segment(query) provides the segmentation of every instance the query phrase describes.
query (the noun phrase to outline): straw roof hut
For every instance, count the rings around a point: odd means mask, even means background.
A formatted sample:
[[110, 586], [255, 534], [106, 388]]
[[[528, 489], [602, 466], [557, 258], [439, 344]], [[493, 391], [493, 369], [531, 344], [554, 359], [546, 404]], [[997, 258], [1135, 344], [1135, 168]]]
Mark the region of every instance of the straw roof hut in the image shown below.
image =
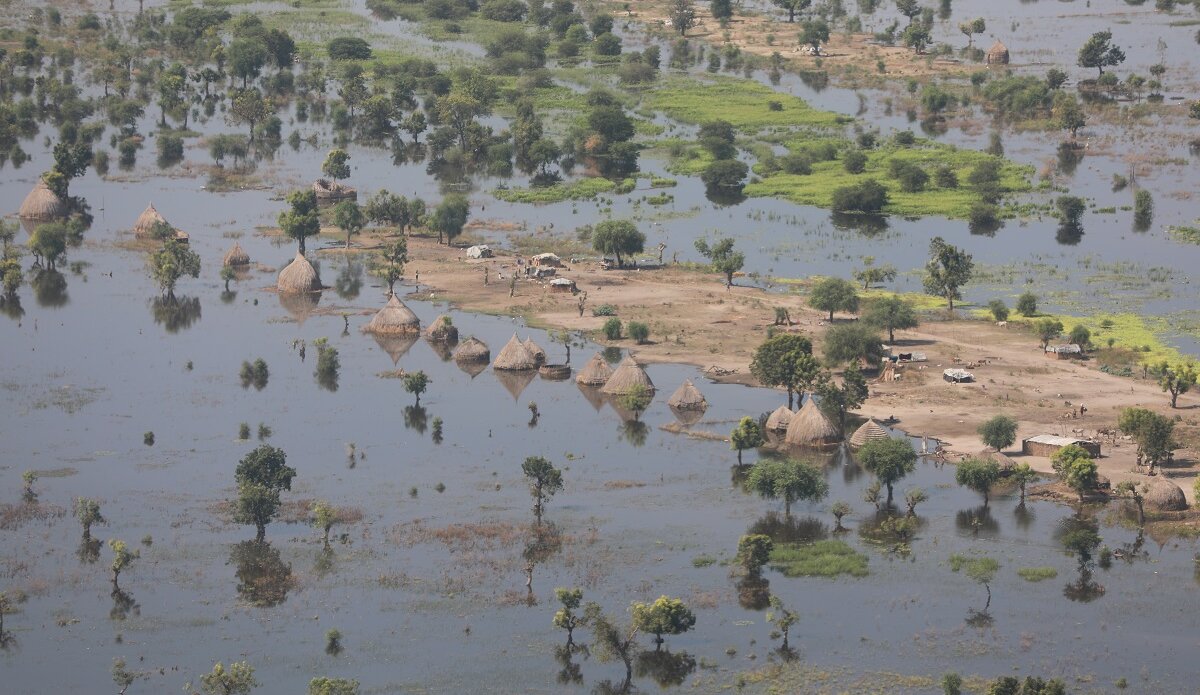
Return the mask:
[[223, 265], [233, 267], [244, 266], [250, 264], [250, 258], [247, 252], [241, 247], [239, 243], [235, 241], [235, 243], [226, 253], [223, 258]]
[[486, 364], [490, 359], [490, 351], [487, 345], [473, 336], [470, 336], [458, 346], [453, 355], [455, 361], [461, 365], [466, 364]]
[[520, 370], [501, 370], [497, 368], [492, 371], [497, 379], [512, 396], [514, 401], [518, 400], [525, 389], [537, 376], [537, 371], [532, 369]]
[[372, 337], [380, 348], [389, 355], [394, 365], [405, 355], [418, 340], [418, 335], [415, 333], [384, 334], [386, 333], [372, 333]]
[[43, 179], [39, 178], [33, 188], [24, 199], [19, 209], [19, 218], [33, 220], [49, 220], [68, 216], [70, 212], [70, 205], [50, 189]]
[[576, 379], [577, 383], [581, 385], [597, 387], [603, 386], [609, 379], [612, 375], [613, 371], [608, 364], [599, 353], [596, 353], [577, 374]]
[[781, 405], [768, 416], [765, 424], [767, 431], [781, 432], [785, 432], [794, 414], [787, 406]]
[[440, 315], [427, 327], [424, 334], [425, 338], [433, 342], [456, 343], [459, 335], [457, 327], [452, 324], [451, 318], [447, 315]]
[[1001, 41], [997, 40], [988, 51], [986, 55], [986, 63], [989, 65], [1004, 65], [1009, 63], [1010, 59], [1010, 54], [1008, 49]]
[[277, 292], [294, 294], [319, 292], [323, 289], [319, 276], [315, 268], [301, 253], [298, 252], [292, 262], [279, 273], [277, 281]]
[[673, 409], [697, 411], [703, 412], [707, 407], [707, 402], [704, 396], [694, 385], [690, 379], [686, 379], [669, 399], [667, 404]]
[[139, 215], [134, 224], [133, 230], [138, 237], [147, 237], [151, 235], [155, 226], [159, 224], [169, 224], [165, 218], [159, 213], [151, 202], [144, 211]]
[[528, 370], [536, 370], [539, 365], [536, 358], [514, 334], [498, 354], [493, 364], [494, 369], [501, 370], [519, 371]]
[[362, 330], [365, 332], [384, 335], [418, 335], [420, 331], [420, 323], [418, 318], [394, 293], [384, 307], [377, 312], [372, 319]]
[[639, 386], [643, 387], [649, 395], [655, 393], [655, 388], [647, 373], [634, 359], [632, 355], [627, 355], [602, 388], [602, 392], [609, 395], [621, 395], [629, 393]]
[[785, 437], [785, 443], [789, 445], [822, 448], [836, 446], [841, 440], [837, 429], [829, 419], [818, 408], [814, 399], [809, 397], [801, 408], [790, 420]]
[[853, 449], [857, 449], [871, 441], [886, 439], [891, 436], [887, 429], [880, 425], [871, 417], [853, 433], [849, 439], [849, 444]]
[[539, 366], [545, 363], [547, 359], [547, 355], [544, 349], [537, 345], [531, 338], [528, 338], [522, 343], [526, 349], [533, 357], [535, 361]]
[[1004, 454], [993, 449], [985, 448], [978, 453], [977, 458], [989, 461], [993, 461], [999, 465], [1001, 471], [1006, 472], [1012, 471], [1017, 465], [1015, 460]]
[[1155, 511], [1179, 511], [1186, 510], [1188, 506], [1184, 493], [1178, 485], [1164, 478], [1160, 475], [1150, 483], [1149, 490], [1145, 496], [1145, 504]]

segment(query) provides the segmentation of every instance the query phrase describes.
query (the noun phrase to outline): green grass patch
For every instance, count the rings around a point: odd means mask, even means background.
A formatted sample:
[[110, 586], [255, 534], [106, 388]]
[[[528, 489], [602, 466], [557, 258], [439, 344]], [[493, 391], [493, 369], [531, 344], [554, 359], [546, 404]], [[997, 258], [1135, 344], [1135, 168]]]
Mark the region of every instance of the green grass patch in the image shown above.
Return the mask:
[[[1136, 357], [1135, 362], [1155, 364], [1164, 361], [1175, 365], [1195, 361], [1181, 353], [1178, 349], [1166, 344], [1160, 336], [1168, 330], [1169, 326], [1165, 320], [1132, 313], [1096, 314], [1085, 318], [1063, 314], [1040, 313], [1032, 318], [1010, 315], [1008, 324], [1030, 327], [1034, 321], [1049, 318], [1062, 322], [1065, 332], [1069, 332], [1075, 325], [1083, 325], [1090, 331], [1092, 344], [1106, 350], [1109, 337], [1114, 338], [1114, 348], [1128, 350]], [[990, 313], [983, 309], [974, 312], [981, 317], [990, 318]], [[1031, 337], [1036, 343], [1036, 337]]]
[[657, 195], [649, 196], [645, 198], [646, 203], [653, 206], [657, 206], [666, 205], [672, 203], [675, 199], [673, 195], [668, 193], [663, 193]]
[[1168, 229], [1171, 236], [1176, 240], [1183, 243], [1194, 244], [1200, 245], [1200, 227], [1184, 226], [1173, 226]]
[[555, 184], [547, 187], [525, 188], [521, 187], [496, 189], [492, 192], [494, 197], [502, 201], [514, 203], [549, 204], [571, 200], [588, 200], [604, 193], [613, 192], [618, 186], [611, 181], [601, 177], [590, 177]]
[[1016, 573], [1023, 579], [1030, 582], [1038, 582], [1050, 579], [1055, 579], [1058, 575], [1058, 570], [1052, 567], [1029, 567], [1027, 568], [1019, 568]]
[[857, 552], [842, 540], [825, 540], [812, 543], [778, 545], [772, 550], [770, 566], [788, 577], [834, 577], [844, 574], [856, 577], [862, 577], [868, 574], [868, 559], [866, 555]]
[[[750, 134], [769, 127], [825, 126], [834, 127], [852, 120], [835, 113], [815, 109], [799, 98], [779, 92], [751, 80], [717, 76], [705, 80], [690, 76], [668, 78], [645, 94], [643, 105], [651, 109], [662, 111], [676, 120], [696, 124], [721, 119], [727, 121], [740, 131]], [[783, 107], [779, 110], [771, 110], [769, 102], [777, 102]]]
[[717, 563], [718, 559], [717, 558], [707, 554], [703, 554], [692, 559], [692, 563], [693, 567], [698, 568], [708, 567]]

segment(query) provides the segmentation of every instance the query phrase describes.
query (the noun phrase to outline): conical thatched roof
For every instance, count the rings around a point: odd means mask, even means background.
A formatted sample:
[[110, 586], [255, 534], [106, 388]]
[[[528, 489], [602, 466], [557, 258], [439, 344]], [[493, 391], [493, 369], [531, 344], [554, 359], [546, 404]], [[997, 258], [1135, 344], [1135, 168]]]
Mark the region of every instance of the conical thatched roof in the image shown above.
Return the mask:
[[226, 253], [223, 258], [223, 266], [243, 266], [250, 264], [250, 258], [247, 252], [243, 250], [239, 243], [235, 241], [235, 243]]
[[536, 370], [538, 366], [536, 358], [514, 334], [507, 344], [502, 348], [494, 362], [493, 367], [498, 370], [520, 371], [525, 370]]
[[490, 350], [487, 345], [473, 336], [470, 336], [458, 346], [453, 355], [456, 362], [460, 364], [471, 364], [486, 363], [490, 358]]
[[133, 230], [137, 236], [149, 236], [157, 223], [167, 223], [167, 221], [156, 209], [151, 202], [147, 207], [138, 217], [133, 226]]
[[537, 372], [531, 369], [523, 370], [501, 370], [497, 368], [492, 371], [496, 377], [513, 398], [515, 402], [525, 389], [537, 376]]
[[706, 410], [708, 404], [704, 396], [694, 385], [690, 379], [686, 379], [683, 383], [673, 394], [668, 401], [668, 405], [673, 409], [697, 411], [702, 411]]
[[785, 432], [794, 414], [787, 406], [781, 405], [768, 416], [765, 424], [767, 431], [781, 432]]
[[420, 331], [420, 322], [418, 318], [394, 293], [384, 307], [377, 312], [372, 319], [362, 330], [365, 332], [382, 335], [418, 335]]
[[1186, 510], [1188, 506], [1184, 493], [1178, 485], [1160, 476], [1150, 483], [1150, 488], [1145, 497], [1145, 503], [1152, 509], [1158, 511], [1179, 511]]
[[849, 439], [850, 446], [855, 449], [859, 448], [871, 441], [886, 439], [890, 437], [890, 433], [872, 418], [869, 419], [854, 432]]
[[533, 357], [535, 361], [539, 366], [545, 363], [547, 358], [546, 352], [531, 339], [533, 338], [528, 338], [522, 343], [526, 349]]
[[836, 426], [821, 412], [813, 398], [809, 397], [801, 408], [790, 420], [785, 437], [785, 442], [790, 445], [798, 446], [821, 447], [834, 445], [841, 441]]
[[418, 340], [418, 336], [416, 333], [398, 334], [372, 333], [372, 337], [382, 350], [386, 352], [392, 360], [394, 366], [405, 355]]
[[621, 395], [629, 393], [639, 386], [643, 387], [649, 395], [655, 393], [655, 387], [646, 372], [634, 359], [631, 355], [627, 355], [602, 388], [603, 393], [611, 395]]
[[576, 379], [577, 383], [582, 385], [599, 387], [604, 385], [612, 375], [613, 371], [608, 364], [599, 353], [596, 353], [577, 374]]
[[49, 220], [68, 216], [70, 212], [70, 207], [66, 201], [61, 198], [50, 189], [43, 179], [39, 178], [32, 190], [27, 195], [19, 208], [19, 217], [32, 220]]
[[988, 51], [986, 55], [986, 62], [989, 64], [1007, 64], [1010, 59], [1009, 49], [1000, 41], [996, 40], [992, 47]]
[[280, 272], [277, 281], [277, 290], [281, 293], [308, 293], [321, 291], [322, 287], [318, 273], [309, 261], [298, 251], [293, 261]]
[[457, 342], [459, 334], [457, 327], [452, 324], [451, 318], [447, 315], [440, 315], [427, 327], [424, 334], [427, 339], [434, 342], [445, 342], [450, 343]]
[[978, 453], [977, 457], [981, 459], [996, 462], [1004, 473], [1013, 470], [1017, 463], [1010, 457], [1002, 453], [990, 448], [985, 448]]

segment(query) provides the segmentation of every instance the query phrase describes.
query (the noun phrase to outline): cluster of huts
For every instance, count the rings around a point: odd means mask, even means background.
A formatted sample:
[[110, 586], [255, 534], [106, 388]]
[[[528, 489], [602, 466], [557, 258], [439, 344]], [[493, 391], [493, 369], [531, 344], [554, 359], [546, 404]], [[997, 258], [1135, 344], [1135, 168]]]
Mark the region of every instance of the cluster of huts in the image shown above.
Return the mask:
[[[814, 398], [810, 396], [803, 403], [798, 411], [792, 411], [789, 407], [782, 405], [768, 415], [765, 424], [766, 433], [773, 442], [789, 446], [819, 449], [830, 449], [841, 445], [843, 438], [838, 428], [819, 408]], [[865, 423], [855, 430], [847, 441], [852, 448], [856, 449], [873, 440], [890, 438], [891, 433], [874, 419], [868, 419]]]

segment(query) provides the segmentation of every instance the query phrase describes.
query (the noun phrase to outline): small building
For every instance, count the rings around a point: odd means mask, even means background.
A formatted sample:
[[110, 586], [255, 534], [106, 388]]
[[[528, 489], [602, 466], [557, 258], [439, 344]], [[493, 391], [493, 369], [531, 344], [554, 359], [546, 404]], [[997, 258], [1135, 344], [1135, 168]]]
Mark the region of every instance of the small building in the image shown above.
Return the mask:
[[1010, 60], [1010, 54], [1008, 49], [1001, 41], [997, 40], [989, 50], [986, 55], [986, 64], [991, 65], [1007, 65]]
[[1081, 346], [1076, 344], [1065, 344], [1063, 345], [1048, 345], [1045, 349], [1045, 356], [1055, 359], [1064, 359], [1081, 358], [1083, 355], [1083, 350]]
[[338, 182], [325, 179], [317, 179], [312, 185], [312, 189], [317, 198], [319, 204], [324, 205], [330, 205], [345, 200], [357, 200], [357, 191], [352, 187]]
[[469, 258], [480, 259], [493, 257], [493, 253], [489, 246], [485, 245], [476, 245], [470, 247], [466, 250], [466, 254]]
[[538, 279], [556, 276], [556, 268], [547, 266], [541, 266], [535, 267], [531, 265], [525, 267], [524, 272], [526, 277]]
[[1073, 444], [1077, 445], [1086, 450], [1094, 458], [1099, 458], [1101, 454], [1101, 447], [1098, 441], [1074, 437], [1066, 437], [1047, 434], [1022, 439], [1022, 452], [1027, 455], [1047, 457], [1051, 456], [1060, 449]]
[[973, 381], [974, 377], [972, 373], [966, 370], [958, 368], [952, 368], [944, 370], [943, 377], [945, 381], [952, 383], [965, 383]]
[[530, 265], [540, 267], [546, 267], [555, 268], [564, 267], [560, 257], [553, 253], [543, 253], [535, 255], [530, 258]]
[[566, 278], [559, 277], [552, 280], [548, 283], [551, 292], [572, 293], [576, 292], [576, 284], [573, 280]]

